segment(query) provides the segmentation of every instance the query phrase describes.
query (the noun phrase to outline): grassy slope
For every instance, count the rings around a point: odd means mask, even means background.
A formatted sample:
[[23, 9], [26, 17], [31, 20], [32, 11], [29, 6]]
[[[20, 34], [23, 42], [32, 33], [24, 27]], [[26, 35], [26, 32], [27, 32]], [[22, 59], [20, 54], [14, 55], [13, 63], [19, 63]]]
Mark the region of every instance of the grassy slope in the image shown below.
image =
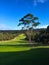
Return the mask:
[[23, 43], [24, 44], [28, 42], [24, 40], [21, 40], [25, 38], [25, 36], [26, 35], [22, 34], [18, 36], [14, 39], [6, 41], [0, 41], [0, 52], [10, 52], [14, 51], [12, 52], [17, 51], [23, 51], [28, 50], [32, 47], [28, 47], [18, 46], [14, 46], [17, 44], [22, 44]]
[[5, 41], [0, 41], [0, 45], [5, 44], [3, 45], [7, 44], [5, 45], [10, 44], [17, 44], [28, 43], [27, 41], [23, 40], [25, 37], [25, 36], [26, 35], [22, 34], [20, 35], [15, 38], [11, 40]]
[[[0, 65], [49, 65], [49, 46], [38, 46], [34, 47], [26, 46], [0, 46]], [[0, 44], [11, 44], [9, 43], [13, 44], [16, 44], [20, 42], [21, 42], [25, 43], [24, 42], [28, 43], [26, 41], [22, 40], [25, 36], [23, 34], [14, 39], [9, 41], [4, 41], [0, 42]], [[22, 43], [20, 43], [20, 44], [21, 44]]]

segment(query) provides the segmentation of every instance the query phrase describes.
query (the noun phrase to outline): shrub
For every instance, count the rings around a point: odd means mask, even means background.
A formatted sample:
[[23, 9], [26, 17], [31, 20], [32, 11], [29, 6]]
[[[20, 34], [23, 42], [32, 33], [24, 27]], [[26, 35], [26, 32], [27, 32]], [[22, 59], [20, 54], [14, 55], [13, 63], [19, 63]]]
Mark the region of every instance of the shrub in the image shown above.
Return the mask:
[[14, 38], [15, 36], [16, 38], [16, 34], [7, 32], [0, 32], [0, 41], [5, 40], [10, 40]]
[[34, 40], [37, 42], [42, 42], [44, 44], [49, 44], [49, 27], [48, 25], [47, 29], [46, 29], [42, 31], [40, 31], [40, 33], [36, 35]]

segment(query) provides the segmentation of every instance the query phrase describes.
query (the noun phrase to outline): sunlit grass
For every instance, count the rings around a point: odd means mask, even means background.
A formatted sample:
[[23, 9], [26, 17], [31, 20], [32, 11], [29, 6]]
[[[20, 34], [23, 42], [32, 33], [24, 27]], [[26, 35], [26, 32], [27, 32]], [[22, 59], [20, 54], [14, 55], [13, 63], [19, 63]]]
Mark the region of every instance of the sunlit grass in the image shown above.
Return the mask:
[[49, 65], [49, 46], [41, 46], [31, 47], [25, 46], [27, 47], [23, 46], [0, 46], [0, 65]]
[[39, 49], [42, 48], [40, 49], [45, 48], [49, 48], [49, 46], [35, 46], [37, 47], [31, 46], [33, 47], [29, 46], [0, 46], [0, 52], [10, 52], [21, 51], [26, 51], [32, 49]]
[[17, 46], [19, 47], [15, 46], [0, 46], [0, 52], [10, 52], [21, 51], [26, 51], [31, 49], [31, 47], [27, 47]]
[[11, 40], [5, 41], [0, 41], [0, 45], [5, 44], [21, 44], [24, 43], [22, 44], [28, 43], [28, 42], [24, 40], [25, 36], [24, 34], [20, 34], [20, 35]]

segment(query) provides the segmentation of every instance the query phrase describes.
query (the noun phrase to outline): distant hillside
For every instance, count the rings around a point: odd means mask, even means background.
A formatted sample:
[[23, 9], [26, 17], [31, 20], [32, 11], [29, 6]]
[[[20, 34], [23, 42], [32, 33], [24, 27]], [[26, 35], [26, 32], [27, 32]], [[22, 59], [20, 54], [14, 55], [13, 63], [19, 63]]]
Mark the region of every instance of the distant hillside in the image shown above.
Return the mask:
[[[15, 33], [21, 33], [27, 30], [0, 30], [0, 32], [4, 32]], [[39, 29], [33, 29], [33, 31], [39, 31], [46, 30], [46, 28], [43, 28]]]

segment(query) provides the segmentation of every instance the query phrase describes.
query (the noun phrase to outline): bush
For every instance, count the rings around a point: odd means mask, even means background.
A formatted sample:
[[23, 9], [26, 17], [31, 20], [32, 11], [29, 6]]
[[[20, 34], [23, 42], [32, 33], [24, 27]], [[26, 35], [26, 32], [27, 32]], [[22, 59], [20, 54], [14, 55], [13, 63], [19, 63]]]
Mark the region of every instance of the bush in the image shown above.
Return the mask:
[[40, 33], [36, 35], [34, 40], [37, 42], [42, 42], [44, 44], [49, 44], [49, 27], [48, 25], [47, 29], [43, 30], [45, 31], [40, 31]]
[[15, 36], [16, 38], [16, 34], [12, 33], [4, 32], [0, 32], [0, 41], [5, 40], [10, 40], [14, 38]]
[[46, 32], [49, 33], [49, 26], [47, 26], [47, 28]]

